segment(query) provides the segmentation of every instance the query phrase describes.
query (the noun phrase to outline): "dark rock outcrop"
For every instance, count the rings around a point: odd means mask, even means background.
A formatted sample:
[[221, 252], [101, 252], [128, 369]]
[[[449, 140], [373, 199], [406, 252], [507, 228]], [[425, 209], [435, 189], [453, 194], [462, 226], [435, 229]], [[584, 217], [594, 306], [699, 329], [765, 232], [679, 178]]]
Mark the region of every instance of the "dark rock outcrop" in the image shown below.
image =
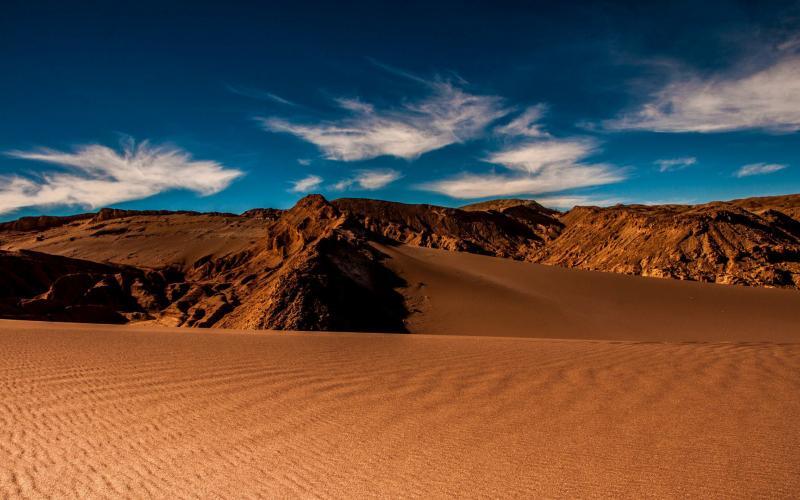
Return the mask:
[[[405, 244], [469, 252], [560, 266], [650, 276], [743, 285], [800, 288], [800, 221], [796, 217], [800, 195], [697, 205], [579, 207], [562, 214], [528, 200], [495, 200], [467, 206], [461, 209], [361, 199], [342, 199], [329, 202], [319, 195], [310, 195], [288, 210], [256, 209], [240, 215], [187, 212], [103, 210], [78, 216], [25, 218], [5, 224], [0, 250], [0, 317], [99, 322], [149, 320], [176, 326], [271, 329], [373, 331], [404, 331], [405, 305], [397, 290], [404, 283], [381, 263], [383, 257], [371, 243]], [[52, 253], [27, 250], [40, 247]]]
[[22, 232], [43, 231], [65, 225], [73, 222], [91, 219], [97, 214], [87, 213], [68, 216], [30, 216], [22, 217], [16, 220], [0, 223], [0, 232], [7, 231]]
[[566, 229], [546, 247], [536, 262], [563, 266], [640, 275], [753, 286], [800, 287], [800, 237], [792, 218], [770, 210], [760, 216], [734, 205], [723, 203], [712, 203], [698, 206], [619, 206], [606, 208], [590, 207], [577, 207], [561, 217]]
[[220, 326], [235, 328], [370, 331], [404, 331], [403, 322], [406, 313], [401, 295], [394, 289], [403, 283], [380, 263], [381, 256], [370, 244], [358, 225], [319, 195], [311, 195], [301, 200], [267, 227], [267, 243], [262, 252], [252, 257], [238, 269], [235, 288], [240, 290], [241, 304], [221, 322]]
[[156, 315], [167, 302], [163, 292], [170, 281], [180, 276], [172, 270], [151, 271], [125, 266], [117, 266], [28, 251], [14, 252], [0, 251], [0, 269], [4, 277], [0, 282], [0, 315], [7, 318], [110, 323], [123, 323], [132, 318], [140, 319]]
[[551, 235], [557, 232], [561, 225], [559, 221], [549, 215], [549, 211], [537, 212], [532, 208], [529, 213], [520, 213], [515, 217], [496, 211], [471, 211], [426, 205], [414, 205], [366, 199], [340, 199], [332, 202], [338, 209], [350, 215], [355, 221], [372, 234], [392, 241], [426, 247], [485, 254], [526, 260], [531, 258]]
[[284, 210], [269, 208], [255, 208], [246, 211], [241, 214], [242, 217], [246, 217], [260, 219], [269, 221], [273, 221], [278, 219], [284, 211]]

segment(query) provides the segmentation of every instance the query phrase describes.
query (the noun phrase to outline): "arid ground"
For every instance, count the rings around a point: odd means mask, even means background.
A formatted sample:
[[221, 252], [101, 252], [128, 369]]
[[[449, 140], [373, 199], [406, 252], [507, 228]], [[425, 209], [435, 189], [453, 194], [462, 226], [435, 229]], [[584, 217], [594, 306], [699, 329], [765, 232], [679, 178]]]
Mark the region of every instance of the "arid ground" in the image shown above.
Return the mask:
[[408, 319], [410, 334], [258, 332], [154, 327], [135, 323], [115, 326], [0, 320], [0, 492], [9, 497], [341, 497], [695, 497], [699, 498], [796, 497], [800, 484], [800, 332], [797, 328], [800, 295], [795, 291], [691, 283], [549, 267], [503, 259], [408, 247], [387, 247], [388, 265], [407, 281], [406, 300], [417, 306]]

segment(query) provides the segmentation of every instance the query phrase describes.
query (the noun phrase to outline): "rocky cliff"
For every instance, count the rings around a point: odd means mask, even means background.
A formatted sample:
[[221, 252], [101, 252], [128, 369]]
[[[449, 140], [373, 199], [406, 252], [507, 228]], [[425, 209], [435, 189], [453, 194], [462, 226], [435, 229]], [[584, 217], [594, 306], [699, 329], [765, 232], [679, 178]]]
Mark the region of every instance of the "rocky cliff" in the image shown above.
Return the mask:
[[371, 242], [412, 245], [484, 254], [552, 265], [647, 276], [755, 286], [800, 288], [800, 196], [754, 198], [697, 205], [578, 207], [562, 214], [528, 200], [497, 200], [466, 206], [461, 209], [361, 199], [342, 199], [329, 202], [319, 195], [310, 195], [288, 210], [256, 209], [241, 214], [150, 211], [144, 212], [104, 209], [97, 213], [66, 217], [30, 217], [0, 225], [0, 314], [4, 317], [117, 322], [144, 320], [179, 326], [271, 329], [404, 331], [405, 304], [397, 290], [404, 284], [381, 263], [383, 258]]
[[768, 209], [759, 215], [729, 203], [711, 203], [697, 206], [654, 206], [576, 207], [561, 218], [565, 228], [534, 261], [541, 263], [639, 275], [754, 286], [800, 287], [800, 234], [798, 222], [782, 213]]
[[[321, 196], [310, 196], [299, 201], [296, 206], [257, 226], [245, 226], [244, 238], [253, 240], [246, 245], [236, 242], [221, 247], [202, 232], [192, 235], [218, 250], [191, 261], [188, 257], [197, 253], [190, 243], [180, 249], [181, 241], [171, 233], [182, 231], [179, 224], [169, 231], [171, 213], [100, 212], [107, 216], [80, 219], [83, 226], [70, 228], [67, 234], [37, 234], [36, 238], [17, 230], [12, 239], [18, 244], [46, 245], [53, 239], [54, 250], [67, 248], [82, 255], [94, 252], [101, 256], [109, 255], [105, 246], [112, 245], [112, 252], [127, 256], [126, 264], [90, 261], [26, 250], [0, 252], [0, 313], [3, 317], [98, 322], [124, 322], [130, 320], [150, 320], [161, 324], [178, 326], [297, 330], [402, 331], [405, 309], [400, 294], [394, 290], [403, 283], [379, 263], [383, 256], [369, 245], [360, 228]], [[146, 268], [154, 263], [153, 251], [139, 255], [129, 250], [140, 247], [142, 240], [164, 251], [163, 267]], [[236, 224], [229, 214], [212, 214], [211, 219], [196, 218], [197, 224]], [[152, 232], [122, 230], [142, 223], [144, 217]], [[118, 225], [99, 229], [96, 222], [114, 219]], [[156, 230], [157, 221], [167, 226], [166, 234]], [[50, 227], [62, 230], [65, 223]]]

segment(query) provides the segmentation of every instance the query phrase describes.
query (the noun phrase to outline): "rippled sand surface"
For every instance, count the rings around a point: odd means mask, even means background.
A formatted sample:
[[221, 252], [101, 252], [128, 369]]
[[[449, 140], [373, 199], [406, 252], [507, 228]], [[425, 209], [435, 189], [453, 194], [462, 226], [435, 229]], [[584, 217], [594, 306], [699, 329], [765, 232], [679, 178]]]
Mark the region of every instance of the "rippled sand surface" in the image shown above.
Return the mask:
[[636, 497], [650, 496], [735, 497], [798, 497], [800, 483], [800, 343], [674, 343], [407, 335], [236, 333], [0, 321], [0, 496], [21, 497], [284, 497]]

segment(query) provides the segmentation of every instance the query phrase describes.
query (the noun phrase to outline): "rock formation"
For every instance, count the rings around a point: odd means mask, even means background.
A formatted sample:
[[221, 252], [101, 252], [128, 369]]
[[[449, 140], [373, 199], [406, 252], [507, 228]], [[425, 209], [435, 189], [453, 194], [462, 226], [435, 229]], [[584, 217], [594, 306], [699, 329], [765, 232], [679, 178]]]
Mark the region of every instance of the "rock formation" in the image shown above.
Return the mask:
[[561, 218], [565, 228], [535, 261], [548, 264], [630, 274], [752, 286], [800, 287], [800, 231], [798, 222], [782, 213], [768, 209], [759, 215], [729, 203], [711, 203], [697, 206], [654, 206], [576, 207]]
[[510, 207], [503, 211], [471, 211], [427, 205], [414, 205], [366, 199], [340, 199], [333, 202], [335, 206], [355, 219], [372, 235], [395, 242], [454, 251], [463, 251], [526, 260], [532, 259], [546, 241], [560, 230], [561, 224], [548, 209], [525, 206]]
[[288, 210], [254, 209], [241, 214], [104, 209], [97, 213], [63, 217], [27, 217], [0, 225], [0, 317], [101, 322], [149, 321], [177, 326], [272, 329], [374, 331], [402, 331], [406, 310], [398, 290], [404, 283], [381, 263], [383, 257], [371, 242], [412, 245], [476, 253], [553, 265], [638, 275], [743, 285], [800, 288], [800, 195], [746, 199], [697, 205], [577, 207], [563, 214], [528, 200], [496, 200], [465, 206], [460, 209], [361, 199], [341, 199], [329, 202], [319, 195], [310, 195]]
[[[0, 281], [0, 313], [3, 317], [98, 322], [124, 322], [128, 320], [153, 320], [162, 324], [178, 326], [297, 330], [402, 331], [405, 312], [401, 295], [394, 289], [403, 283], [380, 264], [381, 256], [363, 237], [361, 228], [319, 195], [302, 199], [290, 210], [275, 213], [279, 216], [271, 220], [264, 218], [258, 234], [250, 234], [256, 243], [244, 249], [232, 248], [222, 255], [209, 254], [184, 265], [177, 259], [158, 268], [95, 262], [32, 251], [1, 251], [0, 265], [5, 277]], [[179, 214], [166, 212], [133, 212], [104, 210], [96, 217], [84, 218], [83, 237], [69, 240], [70, 246], [92, 248], [107, 238], [122, 252], [131, 239], [146, 239], [148, 235], [137, 231], [127, 235], [127, 230], [137, 218]], [[96, 222], [127, 218], [121, 226], [97, 226]], [[173, 239], [152, 242], [179, 246], [182, 241]], [[230, 219], [231, 214], [211, 214], [215, 218]], [[32, 242], [46, 244], [47, 237]]]

